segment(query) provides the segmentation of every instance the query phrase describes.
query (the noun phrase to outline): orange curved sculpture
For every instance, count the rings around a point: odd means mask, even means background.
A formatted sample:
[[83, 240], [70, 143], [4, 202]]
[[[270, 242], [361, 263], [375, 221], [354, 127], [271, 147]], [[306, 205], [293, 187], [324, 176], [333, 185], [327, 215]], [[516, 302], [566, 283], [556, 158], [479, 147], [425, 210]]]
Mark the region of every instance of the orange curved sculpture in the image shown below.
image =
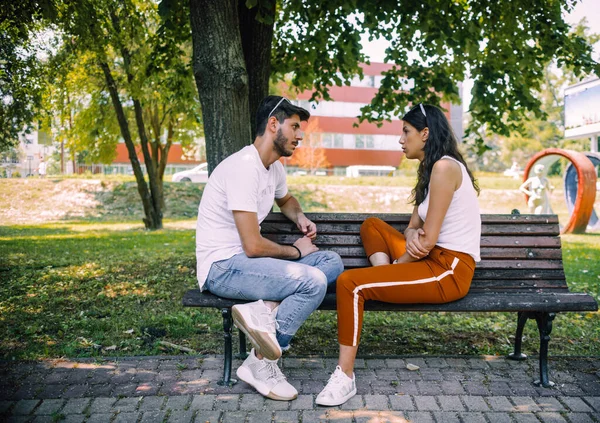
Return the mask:
[[570, 161], [576, 169], [578, 181], [576, 200], [575, 201], [573, 211], [567, 224], [562, 228], [561, 233], [581, 233], [585, 232], [593, 210], [596, 193], [596, 181], [597, 179], [596, 170], [592, 162], [582, 153], [570, 150], [555, 148], [549, 148], [534, 155], [530, 160], [526, 166], [524, 174], [524, 182], [528, 179], [532, 170], [537, 163], [545, 164], [547, 169], [551, 163], [553, 163], [561, 157], [563, 157]]

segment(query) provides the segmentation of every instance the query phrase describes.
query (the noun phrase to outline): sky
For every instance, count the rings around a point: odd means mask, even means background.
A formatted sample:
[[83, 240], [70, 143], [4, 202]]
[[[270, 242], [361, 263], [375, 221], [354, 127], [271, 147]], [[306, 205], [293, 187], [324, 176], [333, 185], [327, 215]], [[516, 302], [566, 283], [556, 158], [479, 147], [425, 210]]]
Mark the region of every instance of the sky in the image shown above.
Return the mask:
[[[565, 16], [565, 21], [572, 25], [577, 24], [583, 17], [587, 17], [588, 25], [592, 33], [600, 33], [600, 5], [598, 0], [584, 0], [577, 3], [576, 7], [570, 14]], [[365, 52], [368, 54], [372, 62], [383, 62], [385, 54], [386, 43], [381, 41], [368, 42], [365, 37], [363, 44]], [[470, 91], [473, 84], [471, 80], [467, 80], [463, 82], [463, 105], [465, 112], [468, 108], [466, 105], [470, 104], [471, 96]], [[594, 58], [600, 60], [600, 42], [596, 45]]]

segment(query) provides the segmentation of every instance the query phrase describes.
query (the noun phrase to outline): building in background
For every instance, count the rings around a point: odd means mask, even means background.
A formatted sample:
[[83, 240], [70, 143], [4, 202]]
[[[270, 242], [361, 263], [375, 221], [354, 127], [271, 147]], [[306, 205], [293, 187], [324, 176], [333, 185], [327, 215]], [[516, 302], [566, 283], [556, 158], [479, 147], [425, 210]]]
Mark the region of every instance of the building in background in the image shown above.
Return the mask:
[[[368, 65], [362, 65], [364, 75], [362, 79], [355, 77], [349, 86], [335, 87], [330, 88], [331, 101], [309, 102], [312, 93], [309, 89], [299, 94], [293, 102], [309, 110], [312, 116], [310, 122], [318, 121], [317, 129], [318, 146], [324, 153], [303, 155], [298, 153], [309, 144], [308, 140], [304, 141], [292, 158], [281, 158], [288, 172], [303, 174], [309, 172], [319, 175], [330, 174], [349, 176], [376, 175], [390, 175], [401, 163], [403, 153], [398, 142], [402, 131], [401, 120], [397, 116], [392, 118], [391, 122], [385, 120], [379, 128], [375, 123], [363, 122], [359, 124], [357, 116], [361, 114], [360, 109], [371, 102], [381, 85], [382, 73], [392, 68], [392, 64], [372, 63]], [[9, 163], [6, 159], [0, 164], [3, 168], [21, 172], [21, 176], [36, 175], [41, 157], [50, 158], [54, 149], [50, 138], [39, 137], [37, 133], [22, 136], [19, 163]], [[133, 174], [127, 148], [121, 141], [116, 148], [116, 157], [110, 165], [77, 163], [71, 160], [65, 160], [65, 173], [120, 174]], [[198, 138], [193, 148], [185, 151], [179, 143], [174, 143], [170, 149], [165, 175], [193, 168], [204, 160], [205, 143], [204, 138]], [[463, 135], [462, 120], [462, 106], [446, 103], [442, 105], [457, 137], [461, 140]], [[313, 163], [301, 168], [297, 160], [301, 156], [312, 157], [324, 166]], [[138, 145], [138, 157], [143, 164], [143, 156]], [[408, 89], [412, 88], [410, 83], [403, 88]], [[459, 82], [459, 89], [463, 88]]]
[[565, 131], [564, 135], [566, 139], [572, 139], [589, 137], [590, 141], [590, 152], [597, 153], [600, 151], [600, 78], [595, 76], [586, 79], [576, 84], [565, 88], [564, 93], [564, 121]]
[[[320, 142], [330, 165], [327, 169], [320, 169], [319, 173], [346, 175], [347, 166], [358, 166], [362, 174], [388, 174], [390, 166], [397, 169], [404, 155], [399, 144], [402, 127], [400, 117], [393, 117], [391, 122], [384, 121], [380, 128], [374, 123], [363, 122], [359, 124], [357, 117], [361, 114], [360, 109], [370, 103], [381, 85], [382, 72], [391, 69], [393, 65], [381, 63], [372, 63], [368, 65], [363, 65], [364, 78], [354, 78], [349, 86], [335, 87], [330, 88], [331, 101], [309, 102], [312, 92], [308, 90], [299, 94], [294, 102], [310, 111], [312, 119], [318, 119], [318, 125], [321, 131]], [[462, 123], [462, 106], [456, 106], [443, 102], [442, 107], [447, 110], [446, 114], [458, 138], [461, 139], [463, 134]], [[298, 166], [294, 166], [288, 157], [282, 160], [289, 173], [303, 172]], [[410, 83], [405, 89], [411, 89]]]
[[55, 149], [52, 143], [51, 135], [42, 131], [33, 131], [30, 133], [21, 133], [19, 136], [19, 144], [2, 155], [0, 162], [0, 177], [4, 176], [9, 177], [17, 175], [20, 177], [27, 177], [39, 175], [39, 165], [42, 159], [48, 164]]
[[[188, 170], [193, 168], [205, 160], [203, 153], [205, 142], [204, 137], [196, 139], [195, 147], [184, 150], [181, 144], [176, 142], [172, 144], [169, 150], [167, 164], [165, 168], [165, 175], [171, 175], [179, 171]], [[110, 165], [113, 173], [128, 174], [132, 174], [133, 172], [127, 148], [124, 142], [119, 142], [116, 149], [117, 151], [116, 157]], [[142, 166], [143, 173], [146, 173], [141, 146], [137, 145], [136, 148], [138, 158]], [[111, 173], [106, 171], [103, 173]]]

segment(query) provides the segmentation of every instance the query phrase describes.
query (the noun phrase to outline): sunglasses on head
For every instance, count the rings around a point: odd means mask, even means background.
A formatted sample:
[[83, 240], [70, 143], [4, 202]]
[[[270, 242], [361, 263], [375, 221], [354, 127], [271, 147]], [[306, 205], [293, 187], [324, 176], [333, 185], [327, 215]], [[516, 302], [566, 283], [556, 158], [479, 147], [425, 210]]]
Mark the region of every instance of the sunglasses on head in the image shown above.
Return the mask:
[[273, 113], [280, 105], [284, 100], [291, 104], [289, 100], [287, 98], [283, 97], [282, 97], [271, 111], [268, 116], [268, 120], [270, 118]]

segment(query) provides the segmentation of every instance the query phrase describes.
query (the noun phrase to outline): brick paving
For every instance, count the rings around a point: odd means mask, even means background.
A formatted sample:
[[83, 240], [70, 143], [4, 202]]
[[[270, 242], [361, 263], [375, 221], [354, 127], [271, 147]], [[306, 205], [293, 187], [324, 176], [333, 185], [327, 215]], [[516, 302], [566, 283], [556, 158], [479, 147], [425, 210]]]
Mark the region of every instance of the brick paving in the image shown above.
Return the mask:
[[[327, 408], [314, 405], [316, 395], [324, 385], [336, 362], [335, 358], [309, 357], [283, 357], [281, 368], [300, 393], [296, 401], [280, 402], [264, 398], [243, 382], [230, 387], [219, 386], [223, 357], [211, 355], [194, 357], [185, 356], [137, 357], [100, 360], [85, 359], [30, 362], [0, 362], [0, 422], [69, 422], [88, 423], [149, 422], [192, 423], [335, 422], [376, 423], [391, 422], [486, 423], [521, 422], [544, 423], [600, 423], [600, 358], [557, 357], [550, 360], [551, 378], [557, 385], [549, 389], [536, 386], [531, 382], [538, 377], [537, 359], [517, 363], [500, 357], [406, 357], [362, 358], [357, 360], [358, 395], [340, 407]], [[415, 371], [409, 371], [405, 366], [410, 363], [421, 367]], [[234, 368], [242, 362], [236, 359]]]

